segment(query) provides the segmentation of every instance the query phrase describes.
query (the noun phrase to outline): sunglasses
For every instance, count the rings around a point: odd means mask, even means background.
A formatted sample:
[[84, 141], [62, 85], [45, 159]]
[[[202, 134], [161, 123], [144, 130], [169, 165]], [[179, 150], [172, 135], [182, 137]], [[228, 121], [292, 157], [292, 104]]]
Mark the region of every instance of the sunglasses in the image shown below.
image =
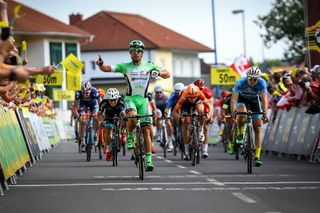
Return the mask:
[[258, 81], [258, 78], [256, 78], [248, 77], [248, 80], [251, 81], [255, 82]]
[[138, 49], [131, 48], [130, 51], [130, 52], [134, 52], [139, 53], [143, 52], [143, 49], [142, 48], [138, 48]]
[[190, 96], [187, 98], [192, 99], [196, 99], [196, 97], [190, 97]]
[[109, 102], [116, 102], [118, 100], [116, 99], [109, 99]]
[[163, 92], [156, 92], [156, 94], [161, 94]]

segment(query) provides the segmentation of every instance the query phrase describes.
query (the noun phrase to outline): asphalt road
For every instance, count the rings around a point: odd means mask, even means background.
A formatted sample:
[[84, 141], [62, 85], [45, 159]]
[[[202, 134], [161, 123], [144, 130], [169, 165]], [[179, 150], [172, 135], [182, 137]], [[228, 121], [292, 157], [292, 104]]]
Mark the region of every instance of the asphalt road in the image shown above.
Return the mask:
[[34, 213], [41, 212], [49, 213], [66, 212], [70, 213], [131, 212], [147, 213], [154, 212], [198, 212], [208, 212], [235, 213], [240, 212], [251, 213], [269, 213], [320, 212], [320, 165], [301, 160], [287, 159], [267, 155], [263, 156], [263, 167], [253, 169], [253, 174], [247, 174], [244, 160], [236, 161], [230, 156], [222, 152], [222, 146], [209, 147], [209, 158], [194, 167], [189, 162], [181, 160], [170, 153], [166, 159], [163, 158], [160, 148], [154, 158], [155, 170], [147, 174], [146, 179], [142, 181], [138, 179], [138, 170], [128, 156], [120, 156], [119, 167], [112, 167], [111, 161], [99, 160], [95, 153], [91, 162], [86, 162], [84, 154], [77, 153], [77, 145], [69, 141], [58, 145], [17, 179], [17, 185], [10, 185], [10, 190], [5, 192], [5, 196], [0, 197], [0, 213], [30, 212]]

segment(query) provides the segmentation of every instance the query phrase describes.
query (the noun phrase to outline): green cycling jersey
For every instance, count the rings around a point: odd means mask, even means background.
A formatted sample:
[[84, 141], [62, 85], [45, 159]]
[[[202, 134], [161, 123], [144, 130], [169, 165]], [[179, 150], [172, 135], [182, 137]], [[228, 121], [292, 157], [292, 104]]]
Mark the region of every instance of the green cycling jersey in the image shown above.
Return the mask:
[[138, 95], [143, 97], [147, 97], [146, 96], [148, 89], [150, 79], [157, 77], [159, 75], [161, 68], [158, 66], [152, 63], [142, 60], [141, 61], [140, 65], [137, 65], [132, 62], [126, 63], [121, 63], [116, 65], [115, 68], [114, 72], [118, 73], [122, 73], [124, 75], [128, 88], [127, 86], [127, 91], [126, 95], [129, 96], [134, 96]]

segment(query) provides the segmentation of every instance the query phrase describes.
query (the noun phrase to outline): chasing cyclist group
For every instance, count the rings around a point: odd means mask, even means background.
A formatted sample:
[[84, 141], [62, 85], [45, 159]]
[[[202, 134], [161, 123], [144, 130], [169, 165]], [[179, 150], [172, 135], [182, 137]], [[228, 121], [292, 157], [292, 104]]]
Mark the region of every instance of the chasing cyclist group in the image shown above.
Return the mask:
[[[148, 88], [150, 80], [159, 77], [165, 79], [170, 77], [169, 71], [150, 62], [142, 60], [143, 53], [145, 47], [142, 41], [138, 40], [132, 40], [129, 45], [129, 52], [131, 57], [131, 61], [127, 63], [121, 63], [114, 65], [106, 65], [100, 56], [95, 62], [102, 72], [114, 72], [123, 74], [127, 85], [127, 90], [124, 98], [120, 95], [118, 89], [114, 88], [109, 88], [106, 92], [102, 89], [97, 89], [93, 87], [89, 81], [82, 82], [81, 90], [77, 91], [74, 103], [71, 110], [72, 116], [78, 120], [79, 129], [76, 133], [80, 139], [81, 148], [85, 149], [85, 124], [86, 120], [85, 116], [80, 116], [89, 112], [97, 115], [94, 120], [94, 129], [98, 132], [102, 129], [106, 145], [104, 150], [107, 160], [111, 160], [111, 157], [108, 146], [110, 146], [113, 126], [113, 119], [115, 116], [121, 118], [125, 121], [124, 125], [126, 134], [121, 134], [122, 141], [126, 143], [127, 149], [131, 150], [135, 147], [134, 138], [134, 128], [136, 127], [137, 119], [124, 119], [127, 117], [132, 117], [136, 115], [154, 115], [154, 118], [146, 117], [139, 120], [143, 134], [146, 171], [152, 171], [154, 167], [152, 160], [152, 153], [155, 153], [153, 142], [154, 135], [152, 125], [156, 126], [155, 139], [160, 142], [163, 136], [163, 124], [166, 129], [168, 140], [167, 144], [162, 144], [170, 152], [173, 148], [173, 142], [176, 136], [175, 132], [178, 127], [181, 128], [182, 147], [184, 159], [189, 160], [188, 148], [189, 144], [189, 130], [191, 123], [191, 117], [182, 115], [190, 115], [194, 113], [198, 114], [200, 127], [198, 131], [198, 139], [202, 147], [202, 158], [208, 158], [209, 124], [213, 123], [214, 110], [213, 105], [213, 98], [211, 90], [206, 87], [203, 80], [198, 79], [188, 85], [181, 83], [174, 84], [174, 92], [170, 95], [164, 91], [163, 86], [157, 84], [154, 88], [154, 94], [148, 93]], [[267, 86], [264, 80], [260, 78], [261, 72], [257, 67], [250, 67], [246, 72], [247, 77], [243, 77], [237, 81], [231, 93], [226, 92], [222, 94], [223, 102], [223, 115], [229, 114], [232, 122], [237, 122], [237, 136], [235, 142], [238, 144], [243, 144], [245, 139], [245, 116], [234, 116], [236, 112], [246, 112], [249, 108], [252, 112], [267, 112]], [[261, 130], [262, 122], [267, 122], [268, 118], [266, 113], [253, 116], [253, 125], [255, 136], [255, 165], [260, 167], [262, 163], [260, 154], [262, 141], [261, 134]], [[233, 143], [231, 142], [228, 148], [230, 154], [233, 154]]]

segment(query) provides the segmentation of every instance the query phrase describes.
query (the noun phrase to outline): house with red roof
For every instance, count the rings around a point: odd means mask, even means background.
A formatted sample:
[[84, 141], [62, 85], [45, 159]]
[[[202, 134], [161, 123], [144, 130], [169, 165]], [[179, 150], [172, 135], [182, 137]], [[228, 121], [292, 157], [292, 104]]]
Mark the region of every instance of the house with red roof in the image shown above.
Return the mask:
[[88, 32], [94, 36], [91, 42], [83, 42], [81, 46], [82, 59], [85, 63], [85, 72], [83, 76], [83, 80], [90, 80], [95, 86], [100, 87], [108, 88], [112, 86], [119, 86], [119, 84], [124, 84], [124, 79], [121, 74], [111, 73], [102, 73], [94, 63], [100, 54], [105, 63], [113, 65], [124, 62], [129, 62], [131, 59], [128, 50], [128, 46], [131, 40], [141, 40], [145, 45], [145, 49], [143, 59], [154, 63], [165, 68], [170, 71], [173, 78], [158, 81], [155, 83], [164, 85], [166, 89], [171, 90], [174, 83], [174, 78], [186, 78], [190, 84], [191, 79], [200, 78], [201, 68], [201, 64], [197, 53], [208, 52], [213, 52], [213, 49], [206, 46], [142, 16], [141, 15], [115, 12], [106, 11], [102, 11], [84, 20], [81, 14], [72, 14], [69, 16], [70, 24]]

